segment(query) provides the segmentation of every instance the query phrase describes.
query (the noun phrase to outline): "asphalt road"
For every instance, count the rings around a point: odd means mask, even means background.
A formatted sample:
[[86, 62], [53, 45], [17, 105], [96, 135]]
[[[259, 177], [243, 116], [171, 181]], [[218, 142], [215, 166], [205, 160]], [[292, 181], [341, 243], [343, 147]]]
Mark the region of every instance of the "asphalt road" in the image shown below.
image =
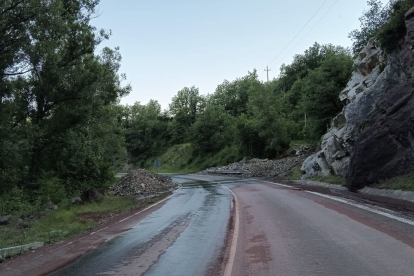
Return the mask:
[[[175, 180], [182, 183], [182, 187], [163, 203], [137, 215], [120, 222], [124, 232], [117, 234], [109, 227], [91, 238], [64, 245], [54, 251], [56, 255], [48, 259], [49, 263], [73, 255], [72, 251], [84, 246], [86, 254], [77, 253], [75, 262], [49, 275], [223, 275], [227, 276], [260, 275], [414, 275], [414, 221], [388, 210], [374, 206], [296, 189], [259, 180], [213, 176], [191, 175], [182, 176], [174, 175]], [[20, 268], [36, 267], [29, 254], [20, 261]], [[31, 274], [22, 274], [0, 268], [0, 275], [39, 275], [34, 268]], [[46, 253], [35, 258], [38, 262], [46, 257]], [[110, 240], [102, 244], [102, 239]], [[40, 262], [37, 267], [42, 267]]]
[[[414, 275], [414, 226], [407, 223], [396, 220], [391, 212], [369, 206], [369, 211], [355, 203], [358, 207], [304, 191], [271, 184], [252, 181], [232, 189], [238, 200], [239, 215], [240, 224], [235, 257], [231, 275], [237, 276], [246, 275], [376, 275]], [[377, 211], [390, 215], [388, 217], [373, 212]]]
[[197, 275], [212, 275], [217, 274], [221, 259], [231, 212], [232, 195], [219, 185], [182, 176], [174, 176], [175, 181], [182, 183], [182, 187], [159, 209], [141, 221], [130, 230], [119, 235], [94, 250], [87, 253], [71, 265], [52, 274], [57, 276], [70, 275], [84, 276], [97, 275]]

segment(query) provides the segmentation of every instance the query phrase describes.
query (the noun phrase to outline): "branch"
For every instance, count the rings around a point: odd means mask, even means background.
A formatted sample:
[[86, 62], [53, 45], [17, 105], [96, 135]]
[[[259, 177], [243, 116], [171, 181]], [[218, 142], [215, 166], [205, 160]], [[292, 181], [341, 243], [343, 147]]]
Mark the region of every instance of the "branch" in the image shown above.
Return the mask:
[[21, 0], [15, 3], [15, 4], [1, 12], [0, 14], [1, 16], [8, 12], [9, 11], [15, 8], [22, 3], [26, 1], [27, 0]]
[[34, 70], [33, 68], [26, 71], [17, 73], [4, 73], [3, 76], [11, 76], [22, 75]]

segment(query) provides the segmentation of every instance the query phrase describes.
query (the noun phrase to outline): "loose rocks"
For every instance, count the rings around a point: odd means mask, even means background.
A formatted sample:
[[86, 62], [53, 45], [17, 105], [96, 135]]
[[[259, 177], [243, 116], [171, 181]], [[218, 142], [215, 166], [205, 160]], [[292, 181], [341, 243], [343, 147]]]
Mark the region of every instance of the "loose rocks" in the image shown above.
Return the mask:
[[226, 166], [210, 168], [204, 171], [200, 172], [200, 174], [238, 174], [244, 177], [275, 177], [281, 179], [285, 179], [288, 175], [291, 169], [296, 166], [302, 163], [305, 159], [307, 155], [301, 154], [300, 155], [277, 160], [259, 159], [256, 158], [246, 161], [243, 160]]
[[140, 197], [146, 197], [153, 196], [160, 193], [164, 193], [172, 190], [177, 187], [177, 183], [173, 182], [169, 177], [159, 175], [148, 171], [143, 169], [139, 169], [130, 172], [119, 180], [110, 190], [114, 192], [117, 195], [125, 196], [128, 195], [137, 195]]

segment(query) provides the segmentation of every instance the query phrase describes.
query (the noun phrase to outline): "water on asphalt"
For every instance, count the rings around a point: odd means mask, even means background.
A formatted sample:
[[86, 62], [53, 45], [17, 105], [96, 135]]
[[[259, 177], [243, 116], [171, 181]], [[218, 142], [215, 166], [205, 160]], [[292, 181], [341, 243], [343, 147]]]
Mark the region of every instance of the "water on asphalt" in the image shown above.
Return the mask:
[[164, 206], [141, 221], [134, 227], [84, 255], [72, 264], [52, 274], [57, 276], [68, 275], [86, 276], [95, 275], [209, 275], [215, 268], [222, 254], [225, 239], [228, 225], [232, 201], [232, 195], [218, 183], [212, 184], [205, 181], [195, 181], [191, 179], [177, 176], [173, 179], [183, 185], [177, 190]]

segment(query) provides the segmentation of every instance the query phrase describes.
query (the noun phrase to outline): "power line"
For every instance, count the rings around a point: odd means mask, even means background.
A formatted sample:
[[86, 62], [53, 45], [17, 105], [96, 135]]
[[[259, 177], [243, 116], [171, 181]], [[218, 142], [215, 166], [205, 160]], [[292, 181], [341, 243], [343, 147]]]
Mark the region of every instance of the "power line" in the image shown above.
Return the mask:
[[[303, 40], [303, 39], [307, 37], [310, 33], [324, 18], [332, 9], [339, 1], [340, 0], [337, 0], [327, 11], [316, 23], [308, 32], [305, 36], [303, 36], [301, 40], [296, 44], [295, 45], [292, 49], [296, 48]], [[287, 54], [283, 56], [280, 60], [283, 60], [286, 56], [290, 54], [290, 52], [287, 53]]]
[[294, 40], [302, 31], [310, 22], [316, 15], [319, 11], [324, 5], [328, 0], [325, 0], [319, 8], [312, 16], [307, 22], [293, 38], [279, 54], [274, 58], [273, 58], [269, 64], [269, 65], [273, 63], [273, 61], [279, 57], [284, 51]]

